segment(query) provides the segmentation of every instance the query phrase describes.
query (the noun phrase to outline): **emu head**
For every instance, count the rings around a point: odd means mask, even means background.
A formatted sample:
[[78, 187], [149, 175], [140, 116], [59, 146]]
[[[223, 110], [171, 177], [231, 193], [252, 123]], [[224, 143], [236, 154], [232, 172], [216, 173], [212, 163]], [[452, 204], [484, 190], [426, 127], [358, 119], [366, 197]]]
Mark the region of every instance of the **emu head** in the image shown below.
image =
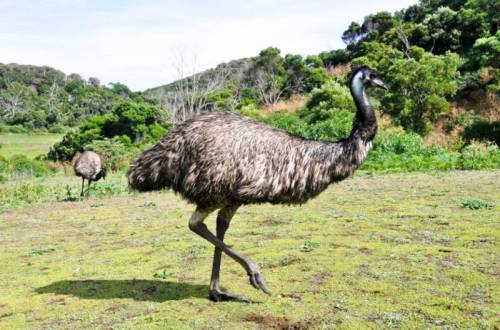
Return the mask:
[[97, 180], [99, 180], [101, 178], [105, 179], [106, 177], [106, 169], [104, 168], [102, 168], [100, 172], [97, 174], [96, 179]]
[[382, 88], [386, 90], [389, 88], [383, 83], [383, 82], [380, 78], [380, 73], [367, 67], [362, 67], [355, 71], [353, 78], [354, 80], [357, 76], [361, 80], [365, 88], [366, 87], [375, 87]]

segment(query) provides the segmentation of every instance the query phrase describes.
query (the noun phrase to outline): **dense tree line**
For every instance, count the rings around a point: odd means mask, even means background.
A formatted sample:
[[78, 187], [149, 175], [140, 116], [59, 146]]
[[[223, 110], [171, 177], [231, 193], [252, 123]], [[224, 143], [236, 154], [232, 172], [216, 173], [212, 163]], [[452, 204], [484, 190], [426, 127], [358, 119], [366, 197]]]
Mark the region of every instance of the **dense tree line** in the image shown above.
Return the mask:
[[26, 65], [0, 64], [0, 124], [13, 125], [18, 125], [30, 130], [35, 129], [41, 130], [62, 131], [67, 127], [77, 126], [93, 116], [108, 114], [116, 103], [125, 100], [131, 100], [138, 102], [154, 103], [154, 101], [141, 93], [133, 92], [126, 86], [120, 83], [114, 83], [107, 86], [102, 86], [97, 78], [92, 77], [86, 80], [77, 74], [66, 75], [62, 72], [49, 67], [42, 67]]

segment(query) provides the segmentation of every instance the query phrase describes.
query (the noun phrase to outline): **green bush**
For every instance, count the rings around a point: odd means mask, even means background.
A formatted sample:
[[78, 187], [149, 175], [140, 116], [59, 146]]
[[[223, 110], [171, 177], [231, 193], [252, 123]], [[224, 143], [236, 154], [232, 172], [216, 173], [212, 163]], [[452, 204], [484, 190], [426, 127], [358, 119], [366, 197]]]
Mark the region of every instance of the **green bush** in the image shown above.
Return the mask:
[[247, 117], [252, 118], [258, 120], [263, 120], [263, 117], [259, 109], [255, 103], [248, 103], [250, 104], [242, 105], [236, 112]]
[[488, 141], [496, 143], [498, 145], [500, 145], [500, 121], [490, 122], [484, 120], [477, 120], [473, 122], [468, 126], [464, 130], [462, 135], [466, 143], [470, 143], [472, 140], [483, 141]]
[[304, 109], [299, 112], [299, 116], [305, 121], [310, 124], [312, 124], [329, 119], [334, 119], [338, 122], [350, 122], [349, 127], [352, 126], [352, 121], [356, 110], [354, 102], [348, 88], [334, 81], [330, 81], [315, 89], [310, 93], [310, 97]]
[[51, 133], [62, 134], [67, 132], [69, 128], [60, 123], [57, 123], [55, 124], [49, 128], [48, 132]]
[[58, 161], [70, 161], [78, 151], [79, 152], [83, 151], [83, 146], [81, 142], [80, 143], [80, 138], [75, 130], [71, 130], [63, 136], [62, 141], [61, 141], [53, 145], [48, 152], [47, 157], [49, 160]]
[[463, 208], [467, 208], [471, 210], [474, 210], [487, 209], [487, 210], [495, 208], [495, 204], [491, 202], [482, 200], [480, 199], [468, 199], [462, 202], [462, 206]]
[[139, 148], [132, 146], [128, 136], [118, 136], [111, 139], [106, 138], [106, 139], [94, 141], [85, 146], [85, 150], [92, 150], [102, 155], [104, 162], [104, 167], [107, 169], [112, 171], [123, 170], [127, 168], [131, 161], [139, 152]]
[[0, 124], [0, 133], [27, 133], [30, 131], [29, 129], [24, 127], [21, 125], [10, 125]]
[[[67, 161], [72, 159], [76, 153], [86, 150], [91, 146], [99, 148], [104, 148], [107, 153], [111, 149], [117, 148], [121, 153], [128, 154], [125, 149], [129, 148], [134, 149], [133, 146], [157, 141], [167, 132], [168, 122], [163, 113], [158, 109], [148, 104], [127, 101], [119, 104], [115, 107], [110, 115], [98, 116], [94, 116], [81, 125], [77, 130], [72, 130], [66, 133], [61, 142], [56, 143], [49, 151], [47, 158], [54, 161]], [[112, 163], [118, 168], [122, 167], [121, 161], [115, 162], [113, 159]], [[95, 142], [97, 141], [104, 141], [100, 144]]]
[[18, 155], [14, 155], [9, 159], [0, 156], [0, 182], [4, 182], [11, 178], [24, 177], [28, 176], [31, 177], [40, 177], [49, 175], [51, 173], [56, 171], [56, 168], [52, 166], [45, 161], [41, 160], [36, 160], [31, 159], [24, 155], [16, 154]]
[[481, 143], [473, 143], [463, 148], [460, 154], [459, 162], [460, 169], [471, 169], [475, 170], [479, 169], [498, 168], [500, 167], [500, 151], [498, 146], [492, 143], [487, 144]]

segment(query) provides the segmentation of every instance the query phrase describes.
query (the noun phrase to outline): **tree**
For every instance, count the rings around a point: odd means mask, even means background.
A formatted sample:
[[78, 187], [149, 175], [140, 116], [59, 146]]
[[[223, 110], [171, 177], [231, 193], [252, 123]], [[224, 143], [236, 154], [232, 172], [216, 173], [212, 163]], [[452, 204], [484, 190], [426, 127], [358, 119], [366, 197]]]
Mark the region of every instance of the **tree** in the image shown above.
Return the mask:
[[323, 62], [324, 66], [327, 68], [336, 66], [340, 64], [344, 64], [350, 61], [351, 59], [351, 55], [349, 51], [342, 49], [336, 49], [338, 50], [334, 50], [326, 52], [320, 52], [319, 56]]
[[383, 110], [393, 116], [395, 122], [401, 125], [406, 129], [425, 135], [430, 131], [430, 123], [435, 122], [441, 114], [445, 114], [450, 110], [447, 98], [454, 95], [457, 89], [456, 79], [458, 74], [457, 69], [459, 62], [459, 57], [451, 52], [444, 55], [432, 55], [417, 47], [411, 47], [411, 58], [398, 58], [391, 61], [386, 70], [382, 72], [384, 81], [391, 87], [381, 102]]
[[200, 73], [195, 56], [188, 62], [185, 54], [180, 53], [172, 59], [172, 66], [176, 72], [175, 73], [179, 79], [172, 84], [168, 89], [163, 88], [156, 92], [155, 95], [159, 100], [159, 105], [168, 115], [174, 124], [182, 122], [195, 115], [205, 111], [215, 111], [218, 107], [220, 98], [216, 96], [226, 88], [227, 79], [231, 73], [230, 68], [220, 68]]
[[461, 31], [460, 38], [460, 43], [461, 51], [464, 53], [470, 50], [478, 38], [487, 37], [489, 34], [489, 26], [487, 18], [487, 14], [478, 10], [470, 9], [466, 8], [462, 8], [458, 13], [458, 25]]
[[457, 51], [460, 47], [461, 32], [458, 27], [458, 19], [457, 12], [447, 7], [439, 7], [436, 12], [426, 16], [421, 23], [417, 24], [411, 38], [412, 43], [429, 51], [435, 54], [443, 54], [447, 51]]
[[362, 27], [362, 30], [365, 36], [362, 40], [371, 41], [378, 40], [382, 35], [392, 28], [395, 24], [395, 18], [389, 12], [383, 11], [372, 15], [365, 17]]
[[351, 23], [347, 29], [343, 32], [342, 37], [343, 42], [348, 46], [352, 45], [356, 43], [361, 39], [364, 34], [360, 25], [356, 22], [351, 22]]
[[11, 122], [23, 115], [29, 113], [31, 106], [31, 97], [32, 92], [24, 86], [17, 82], [11, 82], [6, 90], [0, 92], [0, 108], [1, 114], [5, 121]]
[[100, 85], [100, 80], [98, 78], [94, 77], [90, 77], [88, 80], [88, 84], [93, 86], [95, 87], [99, 87]]
[[470, 70], [476, 70], [482, 67], [492, 67], [498, 69], [500, 66], [500, 31], [498, 31], [495, 36], [484, 38], [477, 39], [469, 55], [468, 60], [464, 66]]
[[249, 78], [249, 85], [255, 90], [258, 103], [268, 106], [274, 105], [285, 96], [297, 92], [301, 92], [301, 87], [307, 73], [303, 58], [300, 56], [288, 54], [282, 59], [279, 48], [269, 47], [260, 52], [253, 65], [248, 72]]

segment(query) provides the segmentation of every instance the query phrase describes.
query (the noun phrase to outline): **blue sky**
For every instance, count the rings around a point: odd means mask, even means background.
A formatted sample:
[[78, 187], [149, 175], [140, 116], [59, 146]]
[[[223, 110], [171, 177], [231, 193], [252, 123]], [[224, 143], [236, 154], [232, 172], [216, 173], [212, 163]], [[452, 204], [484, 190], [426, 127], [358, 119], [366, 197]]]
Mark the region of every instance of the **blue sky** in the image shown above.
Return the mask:
[[[368, 14], [384, 10], [393, 12], [413, 4], [418, 0], [402, 0], [314, 1], [268, 0], [171, 1], [145, 0], [141, 1], [53, 0], [0, 0], [0, 62], [42, 65], [48, 65], [68, 73], [76, 72], [86, 77], [93, 76], [98, 77], [102, 83], [123, 82], [135, 91], [156, 86], [177, 79], [181, 75], [212, 67], [222, 62], [243, 57], [255, 56], [263, 47], [274, 46], [280, 48], [283, 53], [312, 54], [325, 50], [343, 47], [340, 36], [351, 21], [360, 21]], [[178, 70], [180, 66], [184, 67], [182, 73]]]

